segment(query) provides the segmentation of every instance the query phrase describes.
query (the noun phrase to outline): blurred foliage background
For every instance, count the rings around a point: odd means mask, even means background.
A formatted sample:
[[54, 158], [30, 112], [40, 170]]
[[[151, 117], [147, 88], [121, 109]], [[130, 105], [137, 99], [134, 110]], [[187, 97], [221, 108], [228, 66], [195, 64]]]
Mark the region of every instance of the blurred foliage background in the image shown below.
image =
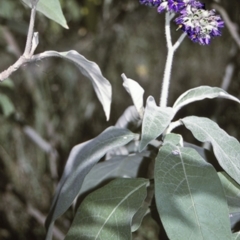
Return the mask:
[[[160, 15], [153, 9], [142, 6], [135, 0], [76, 0], [66, 1], [60, 0], [70, 30], [65, 29], [40, 14], [37, 15], [35, 30], [39, 32], [40, 43], [36, 51], [38, 53], [48, 50], [65, 51], [74, 49], [99, 65], [105, 77], [111, 82], [113, 89], [113, 99], [110, 122], [106, 122], [102, 108], [96, 97], [90, 82], [80, 74], [75, 66], [60, 59], [48, 59], [24, 66], [12, 75], [10, 79], [0, 84], [0, 193], [0, 239], [43, 239], [45, 234], [43, 223], [49, 209], [55, 186], [63, 170], [68, 154], [73, 146], [96, 136], [107, 127], [114, 124], [128, 106], [132, 104], [130, 98], [122, 86], [121, 73], [135, 80], [146, 90], [145, 97], [152, 95], [158, 103], [167, 50], [164, 35], [164, 14]], [[186, 90], [200, 85], [221, 86], [228, 65], [233, 70], [227, 91], [240, 99], [240, 61], [239, 48], [226, 26], [222, 36], [213, 40], [210, 46], [201, 46], [186, 39], [176, 53], [172, 75], [169, 103], [171, 106], [177, 97]], [[24, 49], [30, 13], [29, 9], [19, 0], [0, 0], [0, 69], [4, 70], [15, 62]], [[177, 118], [189, 115], [195, 115], [215, 118], [219, 125], [240, 141], [240, 108], [236, 103], [225, 100], [206, 100], [199, 103], [192, 104], [180, 111]], [[229, 1], [225, 0], [217, 1], [205, 0], [206, 8], [211, 9], [213, 3], [218, 3], [226, 12], [234, 24], [235, 31], [239, 33], [240, 19], [240, 5], [238, 0]], [[152, 219], [147, 217], [143, 223], [146, 230], [134, 233], [134, 239], [158, 239], [158, 230]], [[66, 215], [59, 220], [55, 234], [56, 239], [61, 239], [61, 232], [66, 233], [74, 214], [71, 209]], [[181, 31], [174, 31], [177, 27], [172, 24], [173, 39], [178, 39]], [[192, 136], [186, 131], [186, 140], [192, 141]]]

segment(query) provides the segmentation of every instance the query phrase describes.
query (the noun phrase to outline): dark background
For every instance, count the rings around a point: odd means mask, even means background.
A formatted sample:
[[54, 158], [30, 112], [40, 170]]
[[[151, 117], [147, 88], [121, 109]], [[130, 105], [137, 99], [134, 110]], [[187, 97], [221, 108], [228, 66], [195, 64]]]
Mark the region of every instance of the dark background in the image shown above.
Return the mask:
[[[72, 147], [77, 144], [90, 139], [102, 132], [105, 128], [114, 124], [128, 106], [132, 104], [131, 99], [122, 86], [121, 74], [125, 73], [127, 77], [136, 80], [145, 90], [145, 99], [151, 94], [158, 103], [167, 50], [164, 35], [164, 14], [159, 15], [154, 8], [145, 7], [140, 5], [137, 0], [107, 1], [95, 0], [77, 0], [65, 1], [61, 0], [63, 11], [68, 23], [68, 31], [41, 14], [37, 14], [35, 31], [39, 32], [40, 43], [35, 53], [51, 50], [61, 51], [76, 50], [90, 60], [95, 61], [100, 67], [104, 76], [111, 82], [113, 89], [113, 98], [110, 121], [106, 122], [104, 113], [89, 80], [83, 77], [74, 65], [61, 59], [48, 59], [24, 66], [11, 76], [14, 86], [10, 88], [4, 84], [0, 84], [0, 94], [6, 94], [15, 108], [15, 112], [10, 116], [6, 117], [0, 112], [0, 234], [0, 239], [43, 239], [45, 232], [42, 224], [49, 209], [55, 185], [62, 172], [65, 162]], [[202, 85], [216, 86], [220, 87], [227, 67], [230, 63], [234, 70], [228, 90], [227, 91], [240, 99], [240, 62], [239, 47], [233, 39], [227, 27], [222, 30], [222, 36], [212, 40], [210, 46], [200, 46], [186, 38], [175, 54], [168, 105], [171, 106], [179, 95], [188, 89]], [[17, 54], [22, 53], [25, 46], [30, 10], [18, 0], [0, 0], [0, 69], [4, 70], [17, 60]], [[240, 108], [238, 104], [228, 100], [205, 100], [190, 105], [181, 110], [177, 118], [193, 115], [215, 118], [217, 123], [231, 135], [240, 140]], [[235, 31], [239, 34], [240, 18], [240, 5], [239, 0], [223, 1], [216, 1], [227, 13], [234, 25]], [[25, 129], [29, 126], [34, 129], [52, 148], [52, 153], [45, 152], [28, 137]], [[63, 233], [66, 233], [73, 215], [71, 210], [56, 224]], [[136, 239], [156, 239], [155, 230], [149, 228], [150, 236], [141, 231]], [[180, 36], [181, 32], [174, 30], [178, 27], [172, 22], [172, 33], [175, 40]], [[186, 141], [194, 141], [188, 132], [180, 128], [178, 132], [183, 133]], [[206, 8], [211, 9], [214, 2], [205, 0]], [[145, 224], [149, 227], [148, 223], [154, 224], [150, 220]]]

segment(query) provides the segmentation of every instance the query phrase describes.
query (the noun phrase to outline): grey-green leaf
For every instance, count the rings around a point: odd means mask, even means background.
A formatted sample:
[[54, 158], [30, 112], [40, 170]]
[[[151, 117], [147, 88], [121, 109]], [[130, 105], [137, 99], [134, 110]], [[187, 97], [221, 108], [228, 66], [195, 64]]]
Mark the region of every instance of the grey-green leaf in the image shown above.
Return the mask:
[[91, 190], [95, 187], [108, 180], [111, 180], [118, 177], [121, 177], [136, 178], [140, 170], [141, 165], [143, 164], [145, 159], [150, 162], [150, 159], [144, 158], [149, 156], [150, 152], [141, 152], [143, 153], [139, 153], [123, 156], [124, 155], [116, 156], [106, 161], [96, 164], [87, 175], [85, 178], [80, 191], [79, 195]]
[[228, 214], [228, 208], [223, 190], [219, 179], [217, 173], [213, 167], [203, 159], [194, 149], [178, 147], [168, 143], [162, 146], [156, 159], [155, 168], [155, 194], [156, 202], [160, 217], [169, 239], [174, 240], [178, 240], [182, 239], [187, 240], [202, 240], [225, 239], [231, 239], [232, 235], [230, 230], [230, 226]]
[[122, 129], [114, 127], [110, 127], [98, 136], [92, 140], [84, 144], [81, 144], [74, 147], [71, 152], [68, 160], [64, 169], [63, 175], [57, 188], [46, 222], [46, 227], [48, 231], [47, 239], [51, 239], [52, 235], [52, 230], [54, 221], [68, 209], [79, 192], [85, 177], [91, 169], [99, 160], [102, 157], [111, 149], [125, 145], [133, 139], [135, 135], [131, 132], [126, 129]]
[[240, 231], [235, 233], [233, 235], [233, 240], [240, 240]]
[[[37, 5], [37, 11], [41, 12], [43, 14], [50, 19], [56, 22], [65, 28], [68, 29], [67, 23], [62, 11], [62, 9], [59, 0], [39, 0], [38, 4]], [[31, 5], [31, 0], [21, 0], [25, 3], [31, 8], [32, 4]]]
[[47, 51], [40, 54], [39, 54], [37, 58], [42, 59], [42, 58], [51, 57], [60, 57], [71, 61], [76, 64], [76, 65], [83, 75], [85, 75], [91, 82], [99, 100], [101, 103], [103, 107], [107, 120], [109, 120], [112, 95], [112, 88], [110, 83], [107, 79], [103, 77], [102, 73], [98, 65], [94, 62], [88, 60], [83, 56], [76, 51], [74, 50], [70, 50], [72, 51], [65, 52]]
[[133, 103], [137, 110], [137, 111], [142, 119], [144, 111], [143, 100], [144, 90], [139, 84], [139, 83], [133, 80], [126, 77], [125, 74], [120, 75], [122, 76], [124, 83], [123, 81], [123, 85], [126, 90], [130, 95], [132, 99]]
[[142, 130], [142, 134], [140, 143], [139, 148], [141, 152], [145, 147], [146, 147], [149, 142], [155, 139], [163, 133], [166, 128], [167, 128], [171, 121], [174, 116], [174, 112], [173, 109], [168, 107], [164, 108], [158, 107], [153, 97], [149, 96], [147, 100], [147, 102], [143, 119]]
[[81, 204], [77, 212], [71, 227], [65, 239], [67, 240], [80, 239], [89, 240], [98, 239], [131, 240], [131, 227], [132, 219], [146, 197], [148, 180], [144, 179], [115, 179], [104, 187], [88, 195]]
[[220, 179], [223, 187], [228, 204], [230, 213], [240, 212], [240, 186], [231, 178], [225, 173], [223, 172], [219, 172], [221, 173], [218, 173]]
[[210, 99], [219, 97], [220, 98], [224, 98], [232, 100], [237, 102], [240, 103], [240, 100], [237, 98], [229, 94], [225, 91], [222, 89], [217, 87], [201, 86], [189, 90], [182, 94], [175, 102], [173, 106], [173, 108], [175, 111], [176, 112], [181, 108], [186, 105], [193, 102], [202, 100], [208, 98]]
[[191, 116], [181, 119], [181, 120], [186, 127], [192, 132], [195, 138], [202, 142], [209, 142], [212, 144], [214, 153], [218, 161], [221, 166], [234, 180], [240, 184], [240, 144], [235, 138], [230, 136], [215, 123], [211, 119], [199, 117]]

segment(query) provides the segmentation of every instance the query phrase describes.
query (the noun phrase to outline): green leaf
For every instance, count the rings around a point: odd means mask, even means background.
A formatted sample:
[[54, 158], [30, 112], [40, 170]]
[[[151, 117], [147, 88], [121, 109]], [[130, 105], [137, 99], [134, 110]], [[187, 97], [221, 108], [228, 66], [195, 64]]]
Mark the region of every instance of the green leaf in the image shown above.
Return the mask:
[[78, 239], [111, 239], [126, 240], [131, 239], [131, 227], [132, 219], [146, 197], [148, 180], [144, 179], [116, 179], [111, 182], [102, 188], [88, 195], [81, 204], [77, 212], [72, 225], [65, 239], [67, 240]]
[[102, 157], [111, 149], [125, 145], [133, 139], [135, 135], [126, 129], [122, 129], [113, 127], [110, 127], [98, 136], [92, 140], [86, 143], [75, 146], [72, 150], [69, 157], [67, 162], [61, 179], [59, 183], [47, 218], [46, 223], [46, 227], [48, 231], [46, 239], [52, 239], [52, 232], [54, 221], [68, 209], [78, 194], [81, 188], [84, 179], [91, 169], [99, 160]]
[[1, 82], [0, 86], [2, 87], [6, 87], [10, 89], [13, 89], [14, 88], [14, 84], [12, 80], [9, 78], [6, 79], [2, 82]]
[[153, 97], [151, 96], [149, 97], [148, 97], [144, 115], [142, 127], [142, 135], [139, 147], [140, 151], [141, 151], [146, 147], [148, 143], [155, 139], [163, 133], [166, 128], [167, 128], [171, 121], [174, 116], [174, 112], [172, 108], [166, 107], [168, 108], [162, 108], [157, 106]]
[[95, 63], [86, 59], [86, 58], [77, 52], [78, 51], [70, 50], [72, 51], [65, 52], [47, 51], [40, 54], [39, 55], [40, 59], [48, 57], [60, 57], [71, 61], [76, 64], [76, 65], [83, 75], [85, 75], [91, 82], [99, 100], [101, 103], [103, 107], [107, 120], [109, 120], [112, 94], [112, 88], [110, 82], [105, 78], [104, 78], [98, 65]]
[[186, 105], [193, 102], [202, 100], [207, 98], [211, 99], [219, 97], [220, 98], [224, 98], [232, 100], [237, 102], [240, 103], [239, 99], [227, 93], [227, 92], [220, 88], [214, 87], [205, 86], [201, 86], [189, 90], [182, 94], [176, 101], [173, 106], [173, 108], [175, 111], [176, 112], [181, 108]]
[[124, 155], [116, 156], [106, 161], [96, 164], [87, 175], [84, 180], [82, 187], [79, 194], [80, 195], [94, 188], [107, 180], [111, 180], [118, 177], [121, 177], [136, 178], [140, 170], [141, 165], [143, 164], [144, 160], [150, 161], [151, 160], [147, 158], [144, 158], [149, 156], [149, 152], [141, 152], [143, 153], [138, 153], [125, 156]]
[[3, 114], [6, 117], [10, 116], [15, 110], [14, 106], [10, 100], [6, 95], [1, 94], [0, 97], [0, 107], [2, 108]]
[[172, 240], [178, 240], [182, 239], [187, 240], [198, 240], [231, 239], [232, 235], [230, 230], [230, 226], [228, 214], [228, 208], [222, 186], [215, 169], [208, 163], [193, 149], [180, 147], [167, 143], [161, 147], [156, 159], [155, 168], [155, 194], [157, 207], [161, 220], [169, 238]]
[[218, 173], [220, 179], [223, 187], [228, 204], [230, 214], [231, 213], [240, 212], [240, 186], [231, 178], [225, 173], [223, 172], [219, 172], [221, 173]]
[[195, 138], [202, 142], [209, 142], [212, 144], [214, 153], [218, 161], [221, 166], [236, 182], [240, 183], [240, 144], [235, 138], [230, 136], [215, 123], [211, 120], [207, 118], [204, 118], [192, 116], [188, 117], [181, 119], [181, 120], [186, 127], [192, 132]]
[[[56, 22], [65, 28], [68, 29], [67, 23], [62, 11], [61, 6], [59, 0], [39, 0], [39, 1], [37, 5], [37, 11], [41, 12], [43, 14], [50, 19]], [[21, 0], [25, 3], [31, 8], [32, 6], [32, 0]]]

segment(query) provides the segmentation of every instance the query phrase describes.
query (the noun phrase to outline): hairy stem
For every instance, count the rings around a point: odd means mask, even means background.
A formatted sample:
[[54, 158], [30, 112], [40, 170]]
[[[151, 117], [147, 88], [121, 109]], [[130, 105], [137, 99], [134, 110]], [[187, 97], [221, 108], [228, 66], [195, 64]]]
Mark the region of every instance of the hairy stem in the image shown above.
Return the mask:
[[165, 29], [166, 39], [168, 51], [166, 63], [164, 73], [161, 92], [160, 101], [159, 103], [160, 107], [166, 107], [169, 93], [170, 80], [172, 67], [173, 57], [176, 50], [184, 39], [186, 35], [185, 33], [181, 35], [174, 45], [172, 44], [171, 35], [170, 22], [172, 18], [172, 14], [171, 16], [169, 12], [166, 12], [165, 23]]

